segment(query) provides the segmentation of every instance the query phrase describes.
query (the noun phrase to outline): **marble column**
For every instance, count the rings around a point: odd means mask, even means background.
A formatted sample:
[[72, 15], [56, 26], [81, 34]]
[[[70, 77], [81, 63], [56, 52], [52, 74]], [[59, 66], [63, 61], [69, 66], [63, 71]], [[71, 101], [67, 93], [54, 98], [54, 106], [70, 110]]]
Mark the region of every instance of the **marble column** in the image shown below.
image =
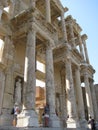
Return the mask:
[[1, 20], [3, 9], [3, 7], [0, 2], [0, 22]]
[[36, 0], [30, 0], [30, 7], [35, 7], [36, 5]]
[[[4, 90], [5, 80], [4, 67], [4, 65], [2, 64], [0, 64], [0, 116], [2, 113], [1, 114], [2, 109], [3, 105], [2, 107], [3, 101]], [[0, 124], [1, 124], [1, 123], [0, 122]]]
[[14, 6], [14, 13], [13, 14], [14, 16], [18, 14], [20, 9], [20, 0], [16, 0], [18, 1], [14, 0], [14, 4], [13, 2]]
[[[86, 99], [87, 103], [88, 113], [89, 115], [87, 116], [91, 116], [94, 117], [93, 110], [92, 101], [90, 89], [89, 82], [89, 80], [87, 72], [85, 72], [84, 77], [85, 88], [86, 94]], [[85, 69], [85, 71], [86, 71], [86, 70]]]
[[77, 110], [76, 103], [75, 95], [73, 83], [72, 70], [71, 63], [71, 59], [69, 58], [67, 58], [65, 62], [65, 66], [66, 70], [65, 69], [66, 77], [66, 86], [67, 100], [67, 108], [69, 119], [68, 117], [67, 123], [67, 127], [70, 128], [79, 128], [80, 126], [78, 120]]
[[94, 114], [94, 118], [97, 122], [98, 120], [98, 109], [96, 97], [94, 84], [93, 83], [93, 79], [90, 79], [90, 83], [91, 93], [93, 106]]
[[31, 27], [28, 32], [27, 37], [26, 52], [25, 57], [25, 61], [24, 76], [24, 87], [23, 102], [23, 109], [19, 116], [18, 117], [18, 121], [17, 126], [20, 127], [38, 127], [38, 119], [37, 115], [35, 111], [35, 104], [36, 88], [36, 79], [35, 64], [35, 53], [36, 49], [35, 51], [36, 45], [36, 34], [35, 30], [31, 29], [33, 28]]
[[84, 49], [86, 61], [89, 65], [90, 62], [89, 61], [88, 53], [86, 45], [86, 41], [85, 40], [87, 39], [87, 35], [85, 34], [81, 36], [83, 37], [82, 38]]
[[61, 78], [61, 116], [63, 123], [62, 125], [65, 127], [66, 127], [67, 113], [67, 107], [66, 100], [67, 102], [66, 98], [67, 100], [66, 93], [66, 88], [65, 75], [65, 69], [64, 67], [61, 71], [61, 76], [60, 74]]
[[52, 43], [48, 42], [47, 41], [46, 52], [46, 101], [49, 105], [50, 111], [50, 126], [53, 127], [60, 127], [60, 122], [56, 114], [55, 107], [56, 109], [55, 104], [55, 92], [54, 79], [54, 75], [53, 60], [53, 54], [52, 49], [50, 44]]
[[12, 0], [10, 2], [9, 14], [10, 18], [13, 18], [14, 17], [14, 13], [15, 11], [14, 10], [15, 6], [15, 2]]
[[69, 30], [70, 40], [71, 43], [73, 48], [75, 48], [75, 38], [73, 28], [73, 22], [71, 21], [69, 21], [68, 26], [69, 26]]
[[84, 57], [83, 51], [82, 42], [81, 35], [80, 34], [78, 36], [79, 40], [79, 44], [80, 52], [83, 59]]
[[81, 85], [80, 74], [80, 68], [78, 65], [75, 70], [75, 83], [76, 93], [77, 105], [78, 109], [78, 113], [80, 124], [83, 129], [86, 129], [87, 127], [87, 123], [85, 119], [84, 107], [83, 98]]
[[13, 49], [15, 49], [12, 41], [10, 36], [6, 36], [5, 39], [3, 54], [4, 58], [3, 56], [3, 64], [7, 65], [7, 69], [6, 67], [5, 72], [6, 77], [5, 80], [4, 92], [3, 96], [2, 109], [2, 113], [0, 119], [0, 124], [3, 125], [11, 125], [12, 121], [11, 117], [10, 112], [13, 106], [13, 93], [14, 89], [13, 85], [14, 87], [13, 76], [13, 72], [14, 66], [13, 68], [14, 58], [14, 54], [15, 50]]
[[64, 16], [64, 12], [62, 10], [61, 14], [61, 18], [62, 26], [63, 38], [66, 43], [67, 41], [67, 37], [66, 28]]
[[50, 4], [50, 0], [45, 0], [46, 8], [46, 21], [50, 23], [51, 23], [51, 9]]

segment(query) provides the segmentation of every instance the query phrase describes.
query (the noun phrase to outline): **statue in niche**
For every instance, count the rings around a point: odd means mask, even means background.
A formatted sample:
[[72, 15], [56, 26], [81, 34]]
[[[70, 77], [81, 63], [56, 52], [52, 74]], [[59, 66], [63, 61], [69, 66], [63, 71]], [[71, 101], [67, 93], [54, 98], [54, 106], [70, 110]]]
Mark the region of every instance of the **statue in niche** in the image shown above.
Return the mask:
[[58, 92], [56, 95], [56, 113], [59, 117], [61, 112], [60, 109], [60, 98]]
[[16, 80], [15, 89], [15, 103], [20, 104], [21, 104], [21, 95], [22, 85], [22, 81], [19, 77], [17, 81]]

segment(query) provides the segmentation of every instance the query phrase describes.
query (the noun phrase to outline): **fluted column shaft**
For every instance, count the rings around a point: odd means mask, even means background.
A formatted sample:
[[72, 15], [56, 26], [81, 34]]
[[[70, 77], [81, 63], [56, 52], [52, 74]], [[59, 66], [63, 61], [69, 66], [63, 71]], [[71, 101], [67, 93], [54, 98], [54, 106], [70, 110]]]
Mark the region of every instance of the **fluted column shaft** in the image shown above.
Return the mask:
[[45, 0], [46, 8], [46, 21], [50, 23], [51, 23], [51, 11], [50, 4], [50, 0]]
[[93, 116], [92, 117], [94, 116], [93, 113], [92, 101], [91, 96], [90, 88], [89, 83], [88, 74], [85, 73], [84, 78], [85, 87], [86, 93], [86, 99], [87, 103], [88, 111], [89, 116]]
[[61, 18], [62, 26], [63, 37], [65, 42], [67, 42], [67, 38], [66, 27], [64, 17], [64, 12], [62, 10], [61, 14]]

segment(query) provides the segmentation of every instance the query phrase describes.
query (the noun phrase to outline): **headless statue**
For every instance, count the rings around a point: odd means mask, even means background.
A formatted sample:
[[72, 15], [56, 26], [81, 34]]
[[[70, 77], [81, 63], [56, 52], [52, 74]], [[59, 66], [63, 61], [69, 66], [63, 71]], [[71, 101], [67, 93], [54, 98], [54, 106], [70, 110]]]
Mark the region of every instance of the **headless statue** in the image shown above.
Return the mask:
[[21, 90], [22, 88], [21, 79], [17, 79], [19, 80], [16, 82], [15, 95], [15, 103], [21, 104]]

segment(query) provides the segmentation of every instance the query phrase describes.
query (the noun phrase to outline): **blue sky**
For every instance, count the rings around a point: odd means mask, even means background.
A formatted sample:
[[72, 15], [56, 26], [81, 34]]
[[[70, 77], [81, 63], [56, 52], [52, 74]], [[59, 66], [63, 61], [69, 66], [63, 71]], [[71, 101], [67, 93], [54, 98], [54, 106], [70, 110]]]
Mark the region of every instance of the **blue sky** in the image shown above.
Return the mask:
[[98, 84], [98, 56], [97, 58], [98, 54], [98, 26], [98, 0], [60, 0], [62, 3], [64, 7], [68, 7], [69, 9], [69, 11], [65, 13], [65, 18], [68, 15], [72, 15], [75, 20], [76, 18], [77, 23], [79, 24], [83, 31], [82, 30], [81, 34], [87, 34], [88, 38], [86, 41], [90, 63], [96, 71], [95, 75], [94, 73], [94, 78], [95, 84]]

